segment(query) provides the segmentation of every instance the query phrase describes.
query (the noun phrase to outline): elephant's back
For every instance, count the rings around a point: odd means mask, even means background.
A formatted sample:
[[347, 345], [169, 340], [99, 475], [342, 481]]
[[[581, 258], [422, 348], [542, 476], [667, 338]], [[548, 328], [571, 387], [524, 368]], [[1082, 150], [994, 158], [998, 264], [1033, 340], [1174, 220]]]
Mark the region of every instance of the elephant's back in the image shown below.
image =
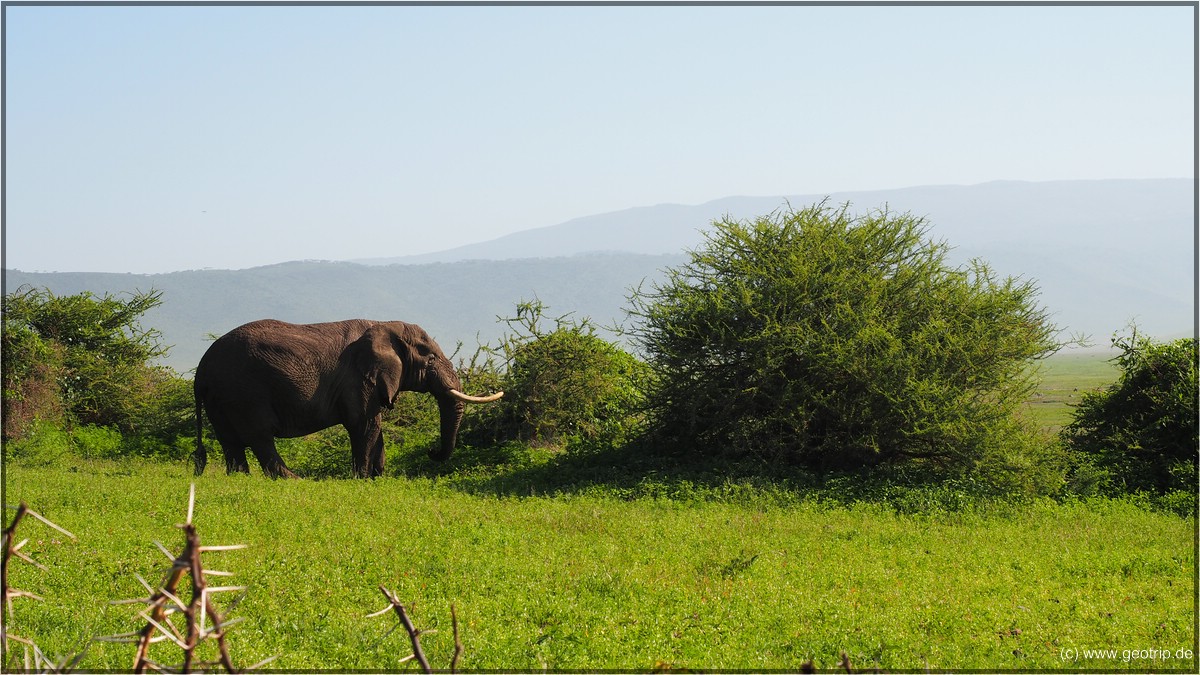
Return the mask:
[[376, 322], [361, 319], [315, 324], [295, 324], [273, 319], [264, 319], [251, 322], [235, 328], [213, 342], [203, 356], [197, 368], [196, 379], [211, 378], [225, 372], [253, 370], [260, 366], [277, 370], [320, 369], [336, 361], [344, 348]]

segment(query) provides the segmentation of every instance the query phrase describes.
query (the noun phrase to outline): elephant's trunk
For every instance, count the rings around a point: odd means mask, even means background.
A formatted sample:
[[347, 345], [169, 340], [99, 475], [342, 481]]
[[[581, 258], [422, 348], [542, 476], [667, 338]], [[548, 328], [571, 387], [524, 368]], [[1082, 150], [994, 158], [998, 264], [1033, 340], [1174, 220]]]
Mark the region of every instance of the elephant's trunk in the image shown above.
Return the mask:
[[452, 397], [438, 397], [440, 416], [441, 444], [440, 450], [431, 452], [430, 457], [437, 461], [443, 461], [449, 458], [455, 447], [458, 430], [463, 416], [465, 406], [463, 402], [459, 401]]
[[463, 416], [466, 403], [485, 403], [497, 400], [503, 396], [503, 391], [486, 396], [470, 396], [461, 392], [461, 381], [448, 360], [443, 360], [444, 369], [437, 373], [434, 385], [431, 390], [438, 402], [440, 414], [441, 446], [439, 450], [430, 452], [431, 458], [436, 461], [444, 461], [450, 457], [455, 447], [458, 430]]

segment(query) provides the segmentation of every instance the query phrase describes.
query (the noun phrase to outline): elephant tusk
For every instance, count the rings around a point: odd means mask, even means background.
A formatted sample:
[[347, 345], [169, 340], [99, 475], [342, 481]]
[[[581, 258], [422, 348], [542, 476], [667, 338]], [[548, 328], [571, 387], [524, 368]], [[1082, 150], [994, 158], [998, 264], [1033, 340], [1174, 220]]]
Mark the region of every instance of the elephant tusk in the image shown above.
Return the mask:
[[448, 393], [454, 399], [467, 403], [485, 403], [495, 401], [499, 399], [503, 396], [504, 392], [500, 392], [487, 396], [473, 396], [467, 395], [457, 390], [450, 389]]

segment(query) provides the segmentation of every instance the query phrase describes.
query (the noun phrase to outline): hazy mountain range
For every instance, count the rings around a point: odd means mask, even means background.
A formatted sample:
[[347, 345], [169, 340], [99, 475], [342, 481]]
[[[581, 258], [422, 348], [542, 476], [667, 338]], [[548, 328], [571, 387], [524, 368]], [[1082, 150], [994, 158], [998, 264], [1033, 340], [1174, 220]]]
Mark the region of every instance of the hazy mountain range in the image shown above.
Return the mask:
[[985, 183], [972, 186], [936, 186], [868, 192], [762, 197], [730, 197], [698, 205], [664, 204], [584, 217], [438, 253], [340, 262], [297, 262], [243, 270], [208, 270], [149, 275], [4, 271], [7, 293], [27, 283], [63, 294], [84, 291], [117, 293], [152, 287], [164, 291], [164, 304], [146, 315], [144, 323], [162, 330], [165, 343], [175, 345], [164, 362], [184, 372], [193, 368], [206, 346], [206, 335], [220, 333], [251, 319], [269, 317], [308, 322], [354, 317], [395, 318], [423, 324], [450, 352], [460, 340], [469, 354], [480, 341], [493, 341], [506, 330], [496, 316], [512, 316], [516, 302], [537, 296], [556, 314], [574, 312], [603, 324], [623, 320], [629, 288], [661, 279], [661, 269], [683, 263], [685, 251], [703, 242], [703, 229], [718, 217], [749, 218], [791, 205], [798, 208], [827, 198], [830, 204], [849, 202], [854, 212], [885, 208], [926, 217], [932, 236], [954, 245], [953, 262], [981, 257], [1002, 274], [1036, 279], [1056, 323], [1068, 331], [1090, 334], [1098, 345], [1108, 345], [1108, 337], [1134, 319], [1142, 332], [1164, 338], [1193, 333], [1195, 302], [1195, 197], [1192, 179]]
[[[660, 204], [577, 218], [557, 225], [522, 231], [496, 239], [430, 254], [355, 260], [367, 264], [410, 264], [478, 259], [507, 259], [572, 255], [584, 252], [613, 251], [647, 254], [677, 253], [702, 241], [701, 231], [713, 220], [728, 215], [738, 219], [751, 218], [791, 205], [798, 208], [825, 200], [833, 206], [849, 202], [856, 213], [883, 207], [928, 218], [934, 235], [956, 246], [969, 248], [999, 244], [1069, 247], [1087, 243], [1123, 251], [1130, 245], [1148, 253], [1166, 253], [1165, 246], [1185, 245], [1189, 252], [1193, 245], [1194, 209], [1193, 182], [1189, 179], [1032, 182], [1002, 181], [970, 186], [930, 186], [880, 191], [756, 197], [728, 197], [697, 205]], [[1191, 270], [1192, 256], [1183, 259]]]

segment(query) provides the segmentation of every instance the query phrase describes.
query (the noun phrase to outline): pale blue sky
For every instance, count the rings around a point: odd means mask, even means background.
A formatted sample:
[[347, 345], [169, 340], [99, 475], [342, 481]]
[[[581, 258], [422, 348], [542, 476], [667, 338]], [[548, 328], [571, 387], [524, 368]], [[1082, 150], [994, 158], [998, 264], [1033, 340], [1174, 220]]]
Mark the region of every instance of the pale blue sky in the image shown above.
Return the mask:
[[694, 204], [732, 195], [781, 195], [1013, 180], [1186, 177], [1195, 175], [1193, 6], [961, 7], [289, 7], [190, 6], [92, 7], [7, 6], [6, 19], [6, 265], [20, 270], [160, 272], [196, 268], [239, 268], [299, 259], [350, 259], [435, 251], [596, 213], [665, 202]]

